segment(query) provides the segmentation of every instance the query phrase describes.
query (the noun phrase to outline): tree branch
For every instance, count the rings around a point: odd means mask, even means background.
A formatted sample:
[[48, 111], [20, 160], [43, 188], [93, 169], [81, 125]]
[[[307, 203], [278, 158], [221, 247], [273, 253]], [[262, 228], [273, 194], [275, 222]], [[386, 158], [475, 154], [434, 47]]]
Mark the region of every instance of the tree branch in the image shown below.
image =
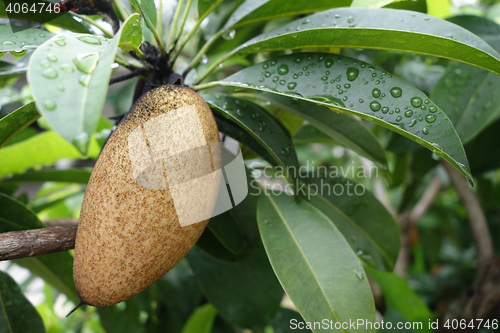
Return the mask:
[[35, 256], [73, 249], [74, 248], [77, 229], [77, 225], [59, 226], [44, 228], [0, 233], [0, 261], [5, 260], [9, 260]]
[[485, 215], [475, 194], [467, 181], [460, 172], [447, 162], [441, 159], [441, 163], [447, 171], [465, 209], [466, 210], [470, 226], [474, 239], [477, 255], [477, 270], [479, 275], [484, 274], [491, 262], [494, 256], [494, 252], [492, 242]]
[[401, 234], [401, 248], [394, 270], [397, 274], [403, 277], [407, 277], [408, 266], [410, 258], [411, 248], [410, 234], [412, 229], [428, 210], [431, 206], [440, 190], [441, 186], [441, 182], [438, 176], [435, 176], [417, 203], [411, 210], [407, 210], [400, 214], [397, 219], [400, 226]]

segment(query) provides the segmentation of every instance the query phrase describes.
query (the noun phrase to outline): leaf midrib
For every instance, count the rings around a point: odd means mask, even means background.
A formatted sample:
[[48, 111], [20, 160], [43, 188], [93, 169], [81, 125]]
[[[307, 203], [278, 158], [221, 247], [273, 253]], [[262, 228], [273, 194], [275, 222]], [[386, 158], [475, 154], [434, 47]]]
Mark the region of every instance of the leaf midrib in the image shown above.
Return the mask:
[[[275, 210], [281, 219], [284, 225], [287, 229], [294, 242], [295, 242], [298, 249], [305, 261], [311, 273], [314, 277], [322, 293], [323, 298], [324, 298], [329, 306], [332, 313], [337, 320], [339, 323], [339, 321], [333, 310], [333, 307], [329, 300], [326, 296], [324, 289], [322, 285], [319, 281], [317, 276], [314, 271], [311, 267], [310, 263], [307, 257], [303, 251], [301, 246], [297, 239], [296, 239], [295, 235], [291, 230], [280, 210], [278, 208], [273, 199], [269, 195], [267, 197], [275, 209]], [[341, 327], [341, 332], [349, 333], [342, 328]], [[328, 219], [322, 212], [319, 213]], [[309, 205], [314, 208], [311, 204], [307, 203]]]

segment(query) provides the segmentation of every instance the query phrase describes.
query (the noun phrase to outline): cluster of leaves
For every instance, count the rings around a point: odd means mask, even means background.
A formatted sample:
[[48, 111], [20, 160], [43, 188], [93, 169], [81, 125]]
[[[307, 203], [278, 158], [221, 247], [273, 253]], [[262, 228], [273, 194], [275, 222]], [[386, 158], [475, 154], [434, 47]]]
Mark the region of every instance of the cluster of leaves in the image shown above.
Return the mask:
[[[413, 204], [436, 171], [436, 158], [448, 161], [472, 182], [473, 175], [480, 180], [481, 193], [500, 193], [494, 181], [483, 175], [500, 167], [500, 155], [490, 143], [499, 141], [497, 88], [500, 69], [500, 25], [476, 16], [459, 16], [444, 20], [427, 14], [426, 0], [253, 1], [198, 0], [192, 29], [184, 33], [185, 23], [193, 17], [192, 0], [180, 0], [167, 30], [161, 7], [157, 9], [153, 0], [130, 0], [131, 6], [119, 1], [113, 2], [124, 24], [114, 36], [88, 18], [81, 22], [64, 15], [42, 28], [30, 28], [12, 35], [7, 25], [0, 26], [0, 52], [22, 57], [15, 62], [1, 62], [0, 71], [2, 117], [0, 121], [0, 232], [45, 227], [41, 220], [76, 216], [91, 170], [49, 168], [62, 159], [96, 159], [114, 124], [101, 115], [107, 97], [114, 97], [117, 114], [130, 108], [136, 79], [117, 93], [107, 92], [115, 63], [142, 76], [157, 70], [146, 45], [156, 45], [157, 59], [184, 76], [185, 83], [197, 89], [213, 110], [220, 132], [241, 142], [247, 159], [258, 158], [260, 163], [284, 170], [298, 170], [305, 158], [314, 158], [326, 166], [350, 164], [350, 159], [321, 160], [309, 152], [312, 142], [347, 148], [380, 168], [402, 211]], [[416, 262], [410, 270], [423, 275], [414, 281], [427, 303], [408, 286], [407, 281], [392, 273], [400, 248], [399, 231], [393, 216], [369, 191], [359, 195], [331, 192], [307, 196], [299, 190], [356, 186], [352, 180], [327, 174], [284, 172], [284, 180], [293, 186], [296, 196], [264, 192], [249, 173], [250, 195], [233, 210], [213, 218], [194, 249], [176, 267], [152, 287], [122, 304], [97, 310], [102, 328], [109, 332], [169, 331], [178, 332], [233, 332], [238, 328], [283, 332], [290, 330], [290, 320], [345, 322], [361, 319], [375, 322], [375, 306], [366, 273], [378, 283], [385, 297], [387, 321], [427, 321], [434, 316], [429, 307], [441, 302], [436, 290], [425, 289], [429, 269], [440, 262], [435, 254], [445, 238], [447, 223], [435, 218], [423, 225], [421, 232], [432, 234], [433, 227], [441, 230], [436, 242], [423, 240], [414, 244]], [[58, 253], [16, 261], [76, 303], [77, 297], [71, 274], [72, 258], [70, 253]], [[24, 195], [13, 197], [20, 183], [44, 182], [34, 201]], [[19, 308], [5, 308], [0, 319], [11, 325], [31, 325], [30, 321], [18, 322]], [[1, 296], [27, 305], [16, 287], [1, 288]], [[279, 307], [285, 291], [299, 313]], [[443, 203], [434, 214], [457, 217]], [[426, 71], [430, 63], [441, 70], [437, 81]], [[29, 89], [18, 90], [13, 87], [26, 74]], [[23, 310], [22, 314], [39, 323], [36, 312]], [[462, 280], [452, 287], [454, 296], [464, 287]], [[454, 268], [469, 265], [456, 255]], [[89, 308], [77, 319], [88, 318], [96, 313]], [[426, 55], [427, 62], [403, 51]], [[10, 286], [13, 282], [1, 275], [0, 283]], [[50, 313], [39, 308], [46, 324]], [[30, 332], [44, 331], [40, 324]], [[370, 187], [367, 179], [357, 180]], [[255, 179], [263, 174], [253, 171]]]

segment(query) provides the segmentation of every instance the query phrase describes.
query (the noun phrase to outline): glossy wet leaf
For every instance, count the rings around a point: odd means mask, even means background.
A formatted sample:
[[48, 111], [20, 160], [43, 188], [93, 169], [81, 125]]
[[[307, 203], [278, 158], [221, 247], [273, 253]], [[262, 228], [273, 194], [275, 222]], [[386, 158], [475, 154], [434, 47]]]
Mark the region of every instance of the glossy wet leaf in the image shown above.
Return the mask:
[[121, 35], [119, 45], [122, 51], [127, 52], [133, 51], [137, 53], [137, 51], [142, 42], [142, 27], [140, 21], [140, 15], [137, 13], [132, 14], [127, 20], [126, 24], [124, 24]]
[[457, 60], [484, 68], [494, 72], [500, 73], [500, 55], [480, 38], [468, 31], [447, 21], [428, 15], [416, 12], [391, 9], [353, 8], [341, 8], [320, 12], [291, 22], [269, 32], [260, 35], [243, 44], [231, 52], [231, 54], [241, 54], [277, 50], [316, 47], [344, 47], [385, 49], [427, 54]]
[[47, 169], [30, 171], [22, 174], [15, 175], [2, 181], [2, 183], [21, 183], [44, 182], [48, 181], [53, 182], [76, 183], [81, 184], [87, 184], [89, 180], [91, 173], [92, 169], [82, 168], [77, 168], [73, 169]]
[[318, 0], [314, 1], [300, 0], [293, 1], [279, 0], [247, 0], [238, 7], [228, 20], [224, 27], [225, 30], [245, 25], [250, 23], [269, 20], [278, 17], [296, 15], [320, 11], [332, 8], [348, 6], [351, 4], [352, 0], [338, 0], [334, 1], [328, 0]]
[[204, 294], [222, 316], [232, 324], [245, 328], [257, 329], [262, 328], [271, 320], [278, 309], [283, 295], [282, 289], [274, 274], [261, 244], [257, 244], [251, 252], [239, 261], [232, 263], [217, 260], [195, 247], [188, 253], [187, 258]]
[[482, 173], [500, 168], [500, 145], [496, 144], [500, 141], [500, 120], [497, 120], [482, 131], [472, 140], [464, 146], [465, 150], [470, 158], [471, 164], [471, 171], [474, 175], [478, 175]]
[[20, 332], [43, 333], [45, 332], [44, 324], [39, 314], [35, 308], [24, 295], [20, 287], [7, 273], [0, 271], [0, 331], [11, 333]]
[[14, 33], [13, 33], [10, 25], [0, 25], [0, 52], [6, 52], [10, 51], [21, 52], [25, 50], [33, 49], [37, 47], [45, 42], [53, 36], [53, 34], [45, 30], [37, 28], [31, 28], [27, 29]]
[[[375, 318], [375, 310], [370, 288], [361, 264], [344, 237], [331, 219], [344, 219], [341, 213], [326, 216], [316, 204], [303, 198], [298, 202], [292, 197], [284, 194], [278, 195], [261, 195], [257, 211], [259, 227], [266, 250], [274, 270], [283, 287], [306, 322], [321, 321], [325, 319], [334, 323], [355, 321], [359, 318], [373, 322]], [[327, 332], [330, 330], [315, 330], [315, 332]], [[366, 332], [360, 328], [359, 332]]]
[[16, 231], [46, 227], [38, 218], [36, 214], [21, 202], [3, 193], [0, 193], [0, 232]]
[[339, 143], [314, 126], [309, 124], [306, 124], [294, 135], [293, 140], [296, 145], [307, 144], [318, 143], [322, 143], [332, 145]]
[[274, 94], [257, 94], [256, 97], [270, 102], [304, 119], [310, 124], [315, 126], [334, 139], [346, 147], [386, 168], [387, 162], [385, 152], [375, 136], [360, 122], [355, 119], [351, 116], [346, 114], [335, 113], [327, 107], [300, 100]]
[[[367, 267], [368, 274], [375, 280], [382, 290], [386, 304], [386, 306], [395, 310], [406, 320], [410, 322], [417, 322], [428, 323], [433, 316], [427, 305], [416, 292], [411, 289], [406, 280], [398, 276], [392, 272], [381, 272]], [[433, 332], [425, 323], [420, 331], [427, 332]]]
[[27, 76], [37, 108], [53, 129], [69, 142], [73, 144], [83, 155], [87, 154], [91, 137], [96, 129], [105, 100], [113, 63], [120, 38], [121, 29], [112, 40], [101, 37], [75, 34], [63, 36], [55, 36], [34, 52], [30, 60], [29, 69]]
[[463, 143], [467, 143], [483, 130], [488, 125], [500, 116], [500, 95], [497, 93], [500, 88], [500, 75], [495, 74], [480, 68], [465, 64], [454, 62], [449, 65], [445, 73], [435, 85], [430, 95], [432, 99], [441, 109], [445, 111], [449, 118], [453, 123], [457, 132]]
[[[227, 250], [236, 255], [240, 255], [243, 251], [245, 247], [247, 242], [246, 238], [241, 232], [238, 228], [238, 225], [230, 211], [224, 213], [211, 218], [207, 227], [208, 229]], [[236, 206], [232, 209], [238, 209]]]
[[219, 84], [237, 89], [247, 89], [286, 96], [326, 106], [337, 112], [346, 112], [363, 118], [390, 129], [413, 140], [447, 160], [471, 180], [468, 164], [461, 142], [450, 120], [426, 95], [394, 76], [361, 61], [338, 55], [319, 53], [304, 53], [284, 56], [266, 61], [240, 71], [222, 80], [209, 84], [210, 86]]
[[[277, 164], [285, 170], [287, 166], [299, 167], [296, 153], [294, 149], [290, 135], [275, 119], [264, 110], [249, 101], [222, 94], [200, 94], [213, 109], [227, 119], [237, 124], [261, 144], [266, 151], [273, 157]], [[288, 180], [293, 184], [295, 184], [290, 173]]]
[[[338, 167], [332, 167], [324, 174], [319, 175], [315, 172], [304, 175], [301, 180], [311, 186], [311, 193], [318, 191], [320, 195], [317, 195], [310, 201], [327, 216], [331, 216], [332, 221], [343, 235], [357, 256], [371, 266], [384, 271], [391, 271], [394, 267], [400, 248], [400, 237], [399, 228], [394, 218], [380, 202], [364, 186], [346, 178], [342, 177], [343, 173], [362, 172], [364, 178], [378, 177], [378, 171], [374, 169], [367, 170], [358, 168], [354, 171]], [[338, 219], [339, 214], [344, 216]]]
[[197, 3], [198, 13], [198, 17], [201, 18], [213, 11], [222, 1], [223, 0], [198, 0]]
[[205, 304], [196, 310], [190, 317], [187, 322], [182, 329], [182, 333], [210, 333], [212, 329], [213, 323], [217, 314], [217, 311], [212, 304]]
[[135, 9], [140, 13], [149, 29], [152, 31], [156, 31], [157, 19], [157, 12], [154, 0], [130, 0], [130, 2]]
[[2, 147], [20, 132], [40, 117], [40, 115], [37, 110], [33, 102], [32, 102], [10, 113], [4, 117], [0, 119], [0, 148]]
[[[469, 142], [487, 126], [500, 116], [499, 98], [497, 92], [500, 87], [500, 76], [498, 75], [470, 65], [455, 62], [448, 65], [445, 73], [435, 85], [430, 96], [447, 114], [452, 121], [463, 143]], [[451, 21], [475, 33], [497, 50], [500, 50], [500, 26], [486, 18], [471, 16], [459, 16], [448, 19]]]
[[[30, 168], [45, 166], [51, 166], [59, 160], [65, 158], [73, 160], [82, 158], [80, 152], [56, 133], [52, 131], [48, 131], [32, 137], [19, 143], [7, 146], [0, 149], [0, 159], [2, 162], [0, 165], [0, 178], [13, 173], [21, 173]], [[95, 139], [91, 139], [92, 143], [88, 155], [89, 158], [95, 158], [100, 154], [100, 149]]]

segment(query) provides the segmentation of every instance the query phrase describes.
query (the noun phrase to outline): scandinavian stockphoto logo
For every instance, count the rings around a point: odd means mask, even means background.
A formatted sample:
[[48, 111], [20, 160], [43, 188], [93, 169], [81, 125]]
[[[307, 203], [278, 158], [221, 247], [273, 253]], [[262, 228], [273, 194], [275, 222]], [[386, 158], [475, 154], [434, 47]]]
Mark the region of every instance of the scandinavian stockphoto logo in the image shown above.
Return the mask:
[[[129, 155], [136, 184], [147, 189], [169, 189], [181, 226], [197, 223], [218, 215], [241, 203], [248, 193], [246, 174], [242, 154], [238, 146], [228, 147], [219, 142], [206, 142], [202, 126], [195, 105], [189, 105], [164, 114], [149, 120], [132, 131], [128, 138]], [[227, 148], [231, 148], [235, 155]]]

